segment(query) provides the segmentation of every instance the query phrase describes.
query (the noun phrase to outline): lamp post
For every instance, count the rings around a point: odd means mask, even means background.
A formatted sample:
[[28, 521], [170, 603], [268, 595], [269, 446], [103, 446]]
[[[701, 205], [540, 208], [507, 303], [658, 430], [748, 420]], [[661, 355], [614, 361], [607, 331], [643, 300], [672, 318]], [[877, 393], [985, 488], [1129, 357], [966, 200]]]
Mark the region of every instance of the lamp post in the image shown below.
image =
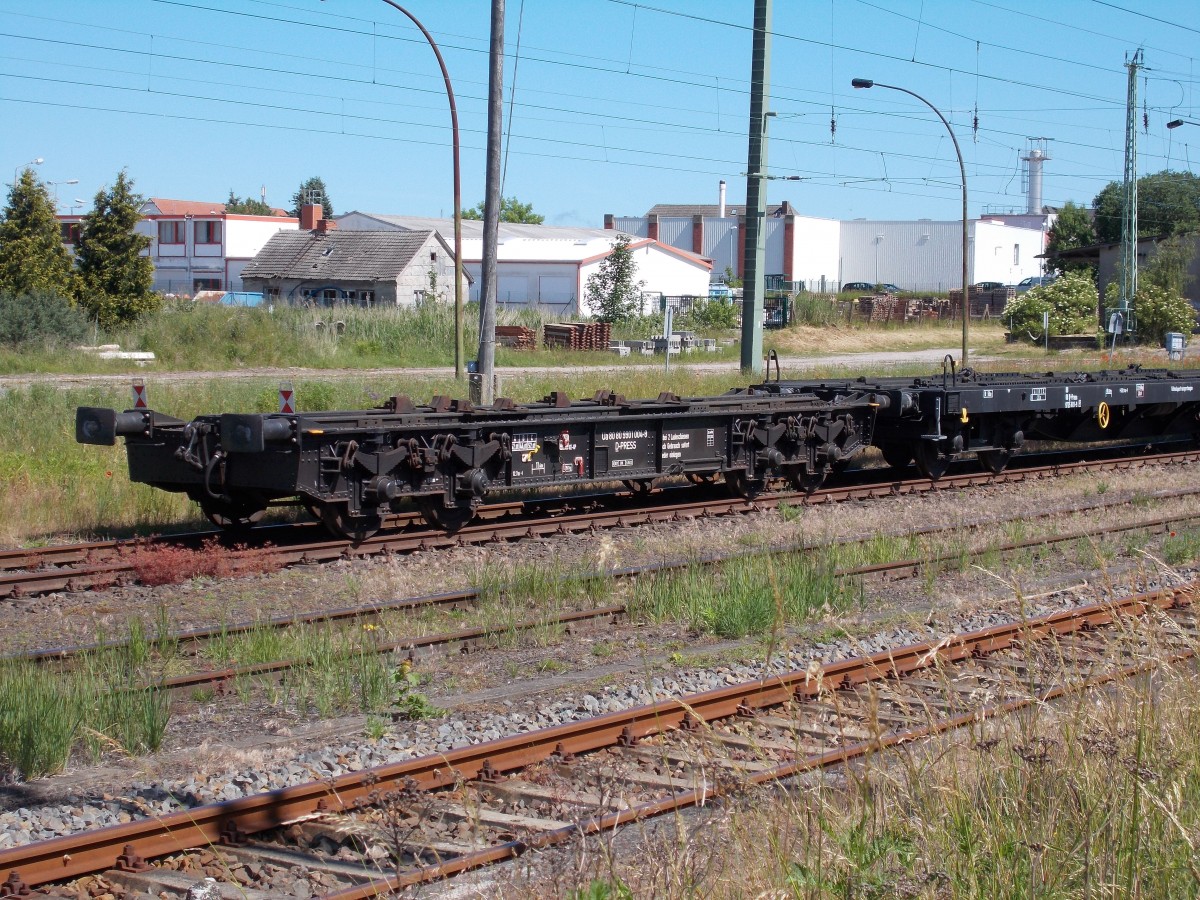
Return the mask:
[[74, 215], [76, 209], [86, 205], [86, 201], [80, 198], [74, 198], [70, 206], [70, 214]]
[[38, 157], [24, 164], [18, 166], [14, 168], [14, 177], [13, 182], [14, 186], [22, 170], [36, 165], [40, 165], [44, 162], [44, 158]]
[[57, 213], [58, 201], [58, 186], [66, 184], [69, 185], [75, 185], [79, 183], [79, 178], [67, 179], [69, 180], [46, 182], [54, 188], [54, 200], [56, 211]]
[[387, 4], [409, 18], [420, 31], [432, 48], [442, 73], [448, 99], [451, 119], [453, 160], [454, 249], [455, 272], [455, 378], [460, 381], [463, 377], [464, 307], [462, 293], [462, 254], [460, 142], [458, 120], [455, 99], [449, 75], [439, 48], [429, 32], [413, 14], [393, 0], [382, 0]]
[[907, 94], [919, 100], [931, 109], [938, 117], [946, 128], [952, 140], [959, 164], [962, 183], [962, 354], [961, 366], [965, 368], [968, 362], [968, 341], [970, 312], [969, 307], [968, 242], [968, 198], [965, 168], [961, 151], [953, 130], [944, 115], [925, 98], [906, 88], [879, 83], [869, 79], [854, 78], [851, 85], [857, 89], [866, 89], [878, 87], [896, 90]]

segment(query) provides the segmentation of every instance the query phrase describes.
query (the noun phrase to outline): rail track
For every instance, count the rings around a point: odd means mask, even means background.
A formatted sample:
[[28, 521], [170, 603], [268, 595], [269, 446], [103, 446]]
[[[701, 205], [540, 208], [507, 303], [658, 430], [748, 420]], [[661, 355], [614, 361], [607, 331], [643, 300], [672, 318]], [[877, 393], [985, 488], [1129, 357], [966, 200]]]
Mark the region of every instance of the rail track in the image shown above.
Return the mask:
[[[1134, 532], [1163, 533], [1170, 528], [1200, 522], [1200, 515], [1156, 516], [1136, 521], [1035, 537], [938, 557], [906, 558], [837, 569], [829, 573], [834, 578], [879, 577], [890, 579], [909, 578], [991, 555], [1000, 555]], [[306, 625], [369, 622], [388, 612], [416, 612], [433, 608], [465, 608], [481, 601], [483, 592], [475, 587], [332, 610], [233, 625], [191, 630], [153, 638], [153, 642], [185, 647], [190, 656], [198, 656], [208, 642], [263, 629], [283, 629]], [[569, 629], [611, 622], [627, 614], [627, 605], [620, 603], [556, 613], [498, 626], [472, 627], [437, 633], [373, 641], [372, 648], [379, 653], [408, 652], [410, 659], [431, 652], [471, 653], [496, 642], [500, 635], [543, 629]], [[834, 542], [777, 546], [770, 549], [654, 563], [642, 566], [616, 568], [579, 575], [579, 580], [628, 580], [659, 575], [697, 565], [716, 565], [749, 556], [805, 552], [865, 543], [871, 537], [847, 537]], [[153, 685], [164, 690], [179, 691], [234, 682], [240, 678], [279, 674], [306, 664], [302, 659], [283, 659], [215, 669], [202, 669], [157, 680]], [[44, 648], [23, 653], [0, 655], [0, 661], [69, 664], [89, 654], [126, 649], [122, 641], [73, 647]], [[1074, 506], [1041, 510], [1037, 515], [1020, 517], [1023, 522], [1100, 510], [1124, 502], [1100, 500]], [[1002, 525], [1013, 519], [988, 519], [965, 525], [934, 525], [904, 531], [905, 536], [928, 537], [960, 531], [964, 528]], [[1159, 491], [1145, 496], [1152, 501], [1200, 495], [1200, 487]]]
[[[1192, 585], [1142, 594], [821, 665], [625, 710], [289, 788], [0, 851], [3, 896], [97, 872], [112, 884], [154, 891], [181, 875], [153, 867], [146, 861], [199, 848], [227, 872], [256, 870], [285, 861], [322, 877], [323, 895], [341, 900], [379, 896], [418, 883], [439, 879], [635, 821], [704, 804], [722, 795], [856, 758], [1193, 657], [1199, 635], [1193, 604], [1200, 587]], [[235, 888], [246, 898], [271, 896], [271, 887], [250, 881]], [[1119, 627], [1136, 617], [1145, 620], [1138, 628]], [[379, 838], [379, 826], [391, 824], [390, 838]]]
[[[327, 537], [309, 540], [315, 526], [281, 526], [256, 533], [257, 546], [244, 550], [231, 549], [226, 552], [236, 568], [239, 555], [253, 554], [258, 567], [266, 561], [279, 568], [387, 553], [401, 554], [456, 546], [499, 542], [690, 519], [742, 514], [788, 505], [814, 505], [1028, 481], [1085, 471], [1118, 471], [1153, 465], [1186, 464], [1200, 460], [1200, 449], [1123, 457], [1044, 463], [1031, 456], [1001, 473], [968, 472], [945, 475], [938, 480], [878, 478], [886, 469], [862, 469], [866, 483], [832, 486], [810, 493], [770, 493], [751, 500], [740, 498], [714, 498], [673, 502], [673, 491], [656, 494], [639, 504], [572, 512], [566, 499], [533, 504], [509, 503], [486, 508], [480, 521], [452, 533], [416, 526], [417, 515], [395, 521], [399, 529], [383, 532], [357, 544]], [[137, 541], [109, 541], [69, 546], [0, 551], [0, 598], [99, 589], [135, 579], [137, 564], [132, 555], [143, 544]], [[205, 540], [217, 540], [216, 534], [155, 538], [150, 546], [200, 547]], [[595, 498], [582, 498], [583, 505], [595, 505]]]

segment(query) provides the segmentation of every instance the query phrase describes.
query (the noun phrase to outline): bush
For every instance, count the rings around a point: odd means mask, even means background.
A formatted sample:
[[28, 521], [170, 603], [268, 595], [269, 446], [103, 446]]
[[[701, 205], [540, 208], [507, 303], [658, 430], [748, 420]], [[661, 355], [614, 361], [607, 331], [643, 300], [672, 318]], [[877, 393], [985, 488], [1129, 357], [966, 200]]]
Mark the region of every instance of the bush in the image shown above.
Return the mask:
[[41, 343], [46, 345], [67, 344], [80, 342], [88, 332], [89, 322], [85, 314], [68, 300], [52, 292], [20, 295], [0, 295], [0, 344], [15, 347]]
[[1043, 314], [1049, 311], [1050, 335], [1092, 334], [1098, 331], [1098, 292], [1089, 273], [1069, 273], [1050, 284], [1036, 287], [1008, 302], [1003, 313], [1004, 318], [1011, 322], [1011, 331], [1015, 337], [1037, 343], [1045, 339], [1046, 335], [1043, 326]]
[[1142, 343], [1162, 344], [1167, 332], [1179, 332], [1189, 336], [1196, 322], [1196, 314], [1187, 300], [1170, 291], [1155, 286], [1139, 286], [1133, 305], [1138, 341]]
[[736, 328], [739, 308], [736, 304], [717, 301], [696, 301], [690, 310], [689, 319], [696, 330], [726, 330]]

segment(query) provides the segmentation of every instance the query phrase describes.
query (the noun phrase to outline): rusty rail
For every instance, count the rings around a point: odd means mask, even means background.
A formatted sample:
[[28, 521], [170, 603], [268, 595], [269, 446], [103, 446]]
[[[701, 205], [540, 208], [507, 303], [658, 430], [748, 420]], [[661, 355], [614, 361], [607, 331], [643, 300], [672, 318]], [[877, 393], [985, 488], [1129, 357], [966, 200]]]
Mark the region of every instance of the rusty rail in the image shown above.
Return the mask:
[[[558, 756], [583, 753], [774, 706], [803, 703], [827, 691], [882, 681], [1008, 649], [1017, 643], [1109, 625], [1119, 617], [1191, 605], [1197, 591], [1196, 582], [1181, 588], [1147, 593], [859, 657], [832, 662], [815, 670], [797, 671], [545, 729], [223, 803], [211, 804], [159, 817], [0, 851], [0, 874], [8, 871], [11, 882], [35, 886], [99, 871], [140, 858], [151, 858], [230, 840], [323, 813], [349, 811], [370, 804], [373, 791], [433, 790], [491, 774], [513, 771]], [[982, 708], [926, 728], [905, 731], [855, 747], [844, 746], [755, 775], [755, 781], [785, 777], [807, 768], [845, 761], [857, 753], [888, 746], [1056, 696], [1067, 688], [1016, 703]], [[343, 899], [374, 896], [406, 884], [437, 878], [513, 855], [530, 846], [530, 841], [515, 841], [434, 866], [427, 866], [337, 895]], [[586, 828], [596, 830], [652, 813], [699, 803], [700, 796], [694, 792], [640, 808], [593, 818]], [[1145, 663], [1099, 677], [1095, 684], [1153, 665]], [[566, 838], [564, 833], [537, 835], [538, 845]]]

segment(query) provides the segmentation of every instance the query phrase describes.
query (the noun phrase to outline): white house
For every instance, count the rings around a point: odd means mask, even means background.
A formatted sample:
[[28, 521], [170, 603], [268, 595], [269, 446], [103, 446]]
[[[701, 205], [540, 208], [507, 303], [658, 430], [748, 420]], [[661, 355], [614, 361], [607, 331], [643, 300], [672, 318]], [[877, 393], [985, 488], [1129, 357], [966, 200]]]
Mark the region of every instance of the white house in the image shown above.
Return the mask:
[[[611, 251], [616, 234], [611, 230], [508, 223], [500, 223], [498, 239], [497, 302], [508, 305], [538, 305], [556, 308], [564, 315], [582, 315], [587, 279]], [[637, 264], [636, 279], [645, 282], [643, 290], [669, 295], [707, 296], [712, 265], [711, 261], [691, 252], [646, 239], [634, 240], [630, 246]], [[389, 230], [416, 231], [435, 230], [453, 247], [453, 220], [449, 219], [381, 215], [354, 211], [335, 218], [342, 231]], [[479, 219], [462, 221], [463, 267], [472, 279], [471, 299], [477, 300], [482, 262], [483, 224]]]
[[155, 264], [154, 290], [168, 293], [192, 295], [201, 290], [242, 291], [241, 271], [277, 231], [298, 230], [299, 221], [280, 210], [269, 216], [226, 213], [224, 203], [149, 198], [141, 207], [142, 220], [135, 226], [135, 230], [150, 237], [151, 244], [147, 252]]

